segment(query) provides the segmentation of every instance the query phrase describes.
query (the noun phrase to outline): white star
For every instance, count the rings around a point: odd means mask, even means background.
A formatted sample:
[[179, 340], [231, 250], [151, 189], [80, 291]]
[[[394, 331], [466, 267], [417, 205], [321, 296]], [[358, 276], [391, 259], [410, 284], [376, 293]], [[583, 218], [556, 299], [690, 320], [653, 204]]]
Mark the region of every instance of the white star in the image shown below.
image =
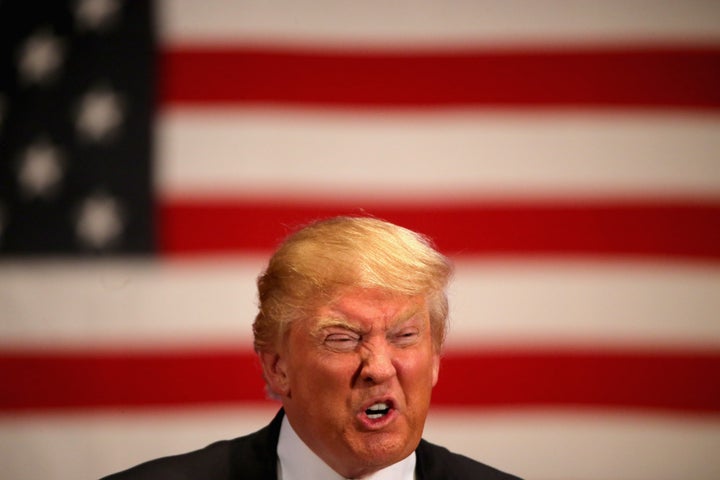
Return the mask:
[[39, 30], [30, 37], [20, 49], [18, 69], [22, 80], [28, 83], [43, 83], [48, 81], [52, 76], [58, 72], [62, 64], [64, 55], [64, 45], [62, 40], [47, 30]]
[[121, 208], [118, 202], [113, 197], [99, 193], [85, 199], [80, 209], [76, 226], [76, 234], [83, 244], [94, 249], [103, 249], [119, 239], [124, 229]]
[[56, 192], [63, 175], [62, 168], [62, 160], [61, 155], [58, 149], [47, 141], [38, 141], [26, 149], [21, 159], [18, 174], [18, 182], [24, 194], [28, 197], [47, 197]]
[[117, 0], [78, 0], [75, 10], [76, 21], [80, 29], [101, 31], [110, 27], [117, 19], [121, 6]]
[[80, 136], [86, 140], [95, 141], [102, 141], [108, 139], [119, 127], [123, 121], [124, 111], [120, 97], [110, 89], [99, 87], [85, 94], [80, 102], [76, 120], [76, 127]]

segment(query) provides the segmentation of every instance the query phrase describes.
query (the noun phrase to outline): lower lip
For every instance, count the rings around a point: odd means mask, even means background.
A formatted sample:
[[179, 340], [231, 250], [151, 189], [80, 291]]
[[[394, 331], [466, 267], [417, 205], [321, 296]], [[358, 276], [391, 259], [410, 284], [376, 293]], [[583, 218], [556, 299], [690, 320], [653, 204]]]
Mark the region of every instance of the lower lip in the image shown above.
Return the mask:
[[359, 421], [364, 428], [368, 430], [380, 430], [384, 428], [394, 421], [398, 414], [397, 410], [391, 408], [387, 414], [381, 417], [376, 419], [372, 419], [367, 416], [365, 412], [361, 412], [358, 416]]

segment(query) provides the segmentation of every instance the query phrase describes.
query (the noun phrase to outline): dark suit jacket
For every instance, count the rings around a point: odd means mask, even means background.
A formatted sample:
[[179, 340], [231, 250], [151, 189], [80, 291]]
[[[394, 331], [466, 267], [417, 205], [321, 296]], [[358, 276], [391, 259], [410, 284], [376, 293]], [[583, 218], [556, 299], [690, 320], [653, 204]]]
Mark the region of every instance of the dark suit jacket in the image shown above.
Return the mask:
[[[216, 442], [200, 450], [184, 454], [152, 460], [122, 472], [104, 478], [103, 480], [233, 480], [237, 479], [272, 480], [277, 479], [277, 445], [284, 411], [280, 411], [269, 425], [255, 433], [236, 439]], [[482, 480], [520, 480], [516, 477], [502, 472], [464, 456], [455, 454], [444, 448], [422, 440], [416, 450], [416, 477], [420, 480], [451, 480], [455, 479]]]

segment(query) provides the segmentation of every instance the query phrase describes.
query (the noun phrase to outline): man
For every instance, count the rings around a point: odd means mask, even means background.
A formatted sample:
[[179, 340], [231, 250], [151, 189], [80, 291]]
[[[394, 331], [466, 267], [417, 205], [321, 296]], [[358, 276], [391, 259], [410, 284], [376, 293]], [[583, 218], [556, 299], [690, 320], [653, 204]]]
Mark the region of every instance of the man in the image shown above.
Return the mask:
[[445, 336], [448, 305], [445, 291], [452, 270], [448, 260], [432, 248], [428, 240], [412, 231], [374, 218], [339, 217], [312, 224], [289, 237], [273, 255], [265, 272], [258, 278], [259, 310], [253, 326], [255, 344], [269, 393], [282, 402], [282, 408], [270, 425], [258, 432], [235, 440], [218, 442], [196, 452], [155, 460], [106, 478], [110, 479], [306, 479], [321, 480], [360, 479], [437, 479], [508, 480], [516, 478], [421, 439], [433, 387], [438, 379], [440, 352]]

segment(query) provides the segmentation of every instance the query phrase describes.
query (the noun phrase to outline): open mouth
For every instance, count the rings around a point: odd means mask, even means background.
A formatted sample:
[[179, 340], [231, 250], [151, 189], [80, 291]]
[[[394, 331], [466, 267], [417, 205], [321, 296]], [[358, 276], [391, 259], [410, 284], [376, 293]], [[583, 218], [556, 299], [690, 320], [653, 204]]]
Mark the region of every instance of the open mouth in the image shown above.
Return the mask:
[[379, 402], [372, 405], [364, 411], [367, 417], [373, 420], [379, 419], [383, 417], [389, 413], [392, 407], [392, 405], [388, 402]]

